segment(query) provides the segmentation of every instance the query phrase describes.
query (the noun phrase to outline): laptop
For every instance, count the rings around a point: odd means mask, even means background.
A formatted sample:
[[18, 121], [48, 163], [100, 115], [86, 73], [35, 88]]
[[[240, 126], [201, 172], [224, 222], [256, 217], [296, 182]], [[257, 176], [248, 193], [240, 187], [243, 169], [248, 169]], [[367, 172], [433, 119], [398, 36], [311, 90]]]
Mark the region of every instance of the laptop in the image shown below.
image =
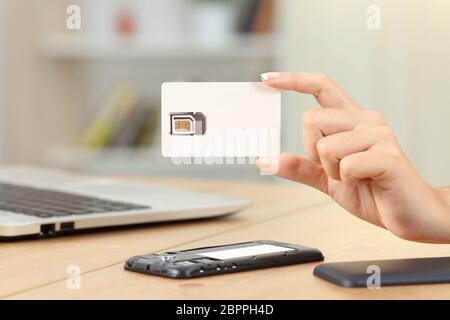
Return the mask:
[[0, 167], [0, 239], [43, 238], [60, 234], [73, 233], [85, 230], [161, 222], [219, 217], [233, 214], [250, 205], [250, 201], [232, 197], [193, 192], [126, 180], [119, 180], [93, 177], [56, 170], [31, 167]]

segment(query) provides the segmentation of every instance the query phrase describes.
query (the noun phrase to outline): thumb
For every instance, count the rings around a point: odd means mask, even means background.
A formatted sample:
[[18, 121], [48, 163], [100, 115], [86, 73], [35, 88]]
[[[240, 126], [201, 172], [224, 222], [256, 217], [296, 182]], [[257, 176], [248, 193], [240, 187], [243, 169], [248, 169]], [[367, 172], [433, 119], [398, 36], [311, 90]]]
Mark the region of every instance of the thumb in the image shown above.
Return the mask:
[[[328, 188], [328, 177], [321, 165], [310, 160], [292, 155], [288, 154], [282, 154], [279, 159], [279, 169], [276, 175], [282, 178], [302, 183], [308, 185], [321, 191], [327, 194]], [[257, 161], [257, 166], [260, 167], [265, 166]]]

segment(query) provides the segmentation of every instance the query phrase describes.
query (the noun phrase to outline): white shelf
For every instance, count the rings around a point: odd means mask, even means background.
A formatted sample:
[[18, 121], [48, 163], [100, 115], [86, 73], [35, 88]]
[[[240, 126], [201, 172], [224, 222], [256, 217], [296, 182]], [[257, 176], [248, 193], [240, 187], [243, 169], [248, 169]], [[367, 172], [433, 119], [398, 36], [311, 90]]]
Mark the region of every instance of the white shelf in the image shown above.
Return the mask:
[[271, 180], [271, 177], [265, 176], [260, 176], [258, 170], [255, 165], [251, 164], [220, 165], [196, 164], [174, 164], [171, 159], [161, 157], [160, 147], [144, 148], [125, 148], [116, 147], [100, 150], [64, 147], [50, 149], [46, 155], [44, 160], [45, 164], [55, 167], [73, 170], [101, 173], [115, 173], [135, 175], [162, 176], [188, 177], [207, 178], [213, 177], [225, 179]]
[[171, 38], [145, 37], [141, 36], [128, 39], [121, 39], [117, 37], [105, 36], [83, 35], [77, 36], [62, 34], [50, 36], [42, 42], [42, 48], [46, 56], [55, 59], [138, 59], [191, 60], [216, 59], [246, 59], [257, 60], [274, 58], [274, 40], [272, 35], [251, 35], [234, 36], [227, 40], [219, 42], [202, 40], [194, 37], [179, 37]]

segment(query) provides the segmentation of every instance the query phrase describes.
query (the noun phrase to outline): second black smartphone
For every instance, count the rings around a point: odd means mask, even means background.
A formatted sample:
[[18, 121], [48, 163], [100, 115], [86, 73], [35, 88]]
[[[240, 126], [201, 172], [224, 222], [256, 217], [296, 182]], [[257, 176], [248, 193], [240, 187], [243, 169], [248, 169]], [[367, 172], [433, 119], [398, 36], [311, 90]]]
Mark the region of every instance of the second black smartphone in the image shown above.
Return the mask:
[[314, 275], [328, 281], [343, 287], [369, 287], [375, 285], [383, 286], [404, 285], [423, 284], [450, 283], [450, 257], [436, 257], [432, 258], [422, 258], [404, 259], [384, 260], [362, 261], [327, 263], [318, 265], [314, 270]]

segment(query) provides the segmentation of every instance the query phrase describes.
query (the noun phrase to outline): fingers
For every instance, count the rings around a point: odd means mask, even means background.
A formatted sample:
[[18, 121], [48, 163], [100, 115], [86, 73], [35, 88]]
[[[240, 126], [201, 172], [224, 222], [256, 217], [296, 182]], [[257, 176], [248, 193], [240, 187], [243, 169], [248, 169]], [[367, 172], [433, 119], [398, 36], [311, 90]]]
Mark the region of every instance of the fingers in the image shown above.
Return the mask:
[[[382, 158], [385, 154], [389, 156], [400, 155], [401, 151], [391, 130], [385, 126], [383, 118], [376, 112], [365, 111], [356, 103], [335, 83], [324, 75], [312, 73], [267, 73], [260, 76], [267, 85], [279, 89], [290, 90], [313, 95], [324, 109], [316, 109], [307, 111], [303, 116], [302, 137], [307, 154], [310, 160], [287, 155], [280, 158], [280, 168], [278, 176], [304, 183], [326, 192], [328, 188], [328, 178], [342, 181], [347, 184], [366, 183], [378, 178], [386, 168], [376, 157]], [[358, 161], [368, 161], [375, 159], [374, 163], [358, 163]]]
[[316, 73], [294, 73], [290, 72], [282, 73], [277, 73], [274, 72], [262, 74], [261, 76], [264, 82], [268, 85], [275, 88], [285, 90], [290, 90], [313, 95], [321, 106], [325, 108], [333, 108], [355, 110], [361, 110], [361, 107], [357, 104], [334, 82], [325, 75]]
[[322, 165], [308, 159], [286, 154], [281, 155], [279, 159], [279, 169], [277, 175], [282, 178], [306, 184], [328, 194], [328, 178], [339, 180], [352, 188], [359, 183], [369, 183], [374, 180], [378, 181], [385, 180], [394, 175], [398, 162], [404, 158], [391, 130], [386, 127], [376, 127], [354, 131], [343, 132], [323, 138], [318, 142], [318, 148]]
[[[327, 193], [328, 179], [322, 167], [318, 164], [310, 160], [295, 156], [287, 154], [282, 154], [279, 159], [279, 169], [277, 175], [282, 178], [302, 183], [308, 185], [321, 191]], [[257, 161], [257, 165], [260, 166], [260, 165]]]
[[[351, 187], [356, 186], [361, 181], [374, 180], [379, 182], [390, 177], [389, 173], [395, 171], [395, 161], [390, 161], [385, 157], [380, 157], [380, 153], [372, 150], [363, 152], [355, 153], [348, 156], [341, 160], [340, 167], [340, 175], [342, 182]], [[382, 182], [379, 186], [383, 187]]]
[[302, 119], [302, 140], [308, 157], [313, 161], [320, 162], [320, 158], [316, 148], [318, 141], [325, 137], [341, 132], [356, 130], [384, 125], [384, 120], [378, 113], [369, 111], [349, 110], [327, 109], [312, 109], [304, 112]]
[[[353, 185], [354, 181], [347, 174], [345, 182], [341, 174], [343, 165], [347, 165], [346, 162], [351, 155], [367, 151], [376, 149], [379, 154], [379, 158], [383, 158], [382, 154], [394, 153], [393, 150], [396, 150], [397, 143], [391, 130], [387, 127], [377, 127], [361, 130], [343, 132], [326, 137], [320, 140], [317, 144], [317, 148], [321, 163], [325, 171], [329, 177], [335, 180], [341, 180], [346, 183], [347, 182]], [[359, 179], [368, 178], [372, 178], [372, 175], [361, 177], [358, 175], [352, 177]], [[343, 172], [346, 172], [345, 167]], [[343, 162], [345, 158], [347, 160]]]

